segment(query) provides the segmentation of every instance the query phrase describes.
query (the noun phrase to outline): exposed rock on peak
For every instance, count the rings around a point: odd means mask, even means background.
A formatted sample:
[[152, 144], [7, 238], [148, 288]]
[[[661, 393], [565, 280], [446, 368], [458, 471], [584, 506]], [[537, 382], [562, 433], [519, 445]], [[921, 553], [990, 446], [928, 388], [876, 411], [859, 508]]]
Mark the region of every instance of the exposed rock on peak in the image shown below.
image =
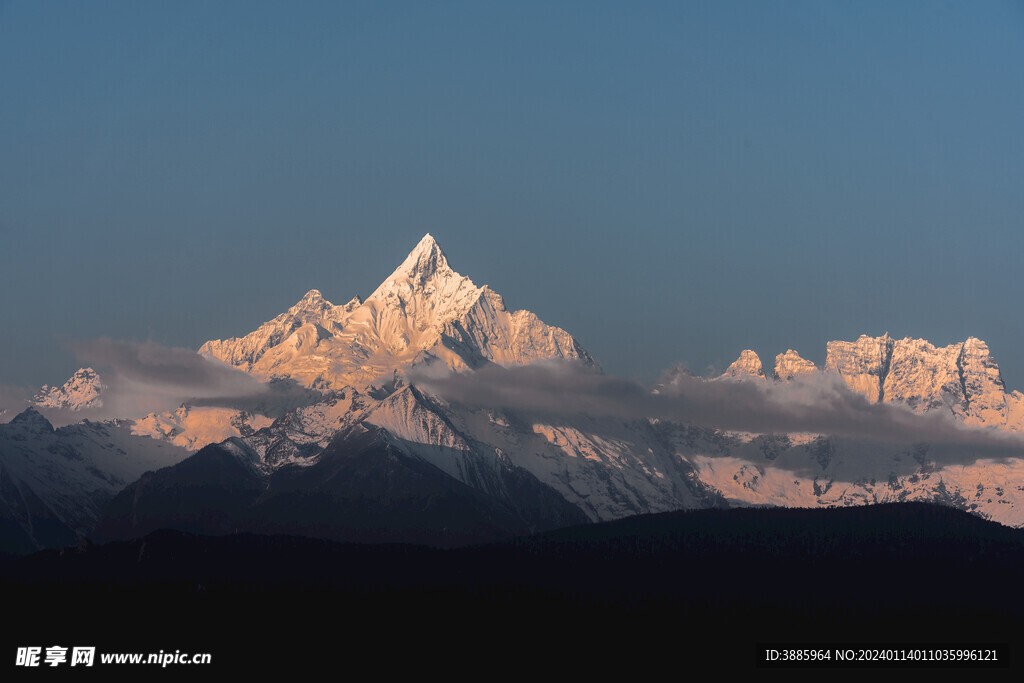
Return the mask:
[[103, 405], [101, 395], [105, 387], [97, 373], [91, 368], [82, 368], [77, 371], [60, 387], [51, 387], [47, 385], [43, 385], [38, 393], [33, 397], [32, 402], [40, 407], [65, 409], [77, 411], [89, 408], [99, 407]]
[[288, 310], [287, 315], [294, 319], [300, 319], [304, 322], [323, 322], [323, 318], [333, 312], [336, 307], [329, 301], [325, 299], [319, 290], [315, 289], [311, 289], [294, 305]]
[[726, 377], [741, 378], [750, 377], [766, 379], [762, 364], [757, 354], [751, 350], [743, 350], [737, 360], [730, 365], [722, 376]]
[[948, 410], [956, 417], [974, 425], [996, 425], [1017, 428], [1010, 425], [1008, 400], [1014, 395], [1007, 396], [998, 368], [985, 343], [975, 338], [939, 349], [924, 340], [906, 338], [895, 343], [891, 367], [885, 382], [885, 401], [900, 401], [921, 413], [936, 409]]
[[828, 342], [826, 348], [826, 369], [839, 375], [851, 389], [864, 395], [869, 401], [876, 402], [884, 399], [884, 383], [888, 374], [895, 342], [887, 333], [877, 339], [862, 334], [856, 342], [832, 341]]
[[963, 343], [958, 364], [962, 388], [967, 402], [967, 408], [971, 418], [968, 422], [976, 421], [982, 424], [995, 424], [1007, 419], [1007, 400], [1005, 388], [1000, 371], [985, 342], [972, 337]]
[[833, 341], [828, 343], [826, 369], [837, 373], [849, 387], [873, 402], [899, 402], [920, 413], [938, 409], [947, 410], [955, 417], [975, 426], [997, 426], [1016, 430], [1024, 428], [1024, 398], [1017, 392], [1007, 394], [999, 369], [985, 342], [973, 337], [965, 341], [939, 349], [926, 340], [907, 338], [895, 340], [886, 334], [877, 338], [862, 335], [856, 342]]
[[796, 351], [789, 349], [784, 353], [776, 356], [774, 374], [774, 378], [783, 381], [788, 381], [799, 376], [813, 373], [817, 371], [816, 367], [812, 362], [802, 358]]

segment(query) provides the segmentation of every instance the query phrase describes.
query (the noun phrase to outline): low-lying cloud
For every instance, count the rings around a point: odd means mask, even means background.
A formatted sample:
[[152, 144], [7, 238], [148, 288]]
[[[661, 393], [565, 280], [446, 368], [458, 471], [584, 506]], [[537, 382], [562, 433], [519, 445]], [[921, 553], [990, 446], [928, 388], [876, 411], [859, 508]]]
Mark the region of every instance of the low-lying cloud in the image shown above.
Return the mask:
[[275, 416], [293, 408], [315, 402], [321, 395], [298, 385], [292, 380], [265, 382], [243, 371], [204, 357], [189, 349], [163, 346], [152, 342], [139, 343], [106, 338], [68, 342], [67, 346], [84, 366], [91, 366], [99, 375], [104, 386], [101, 396], [102, 406], [75, 411], [58, 408], [40, 409], [57, 426], [87, 419], [99, 420], [117, 418], [136, 419], [151, 413], [177, 409], [183, 403], [198, 406], [227, 407]]
[[837, 375], [821, 373], [801, 377], [787, 383], [750, 380], [710, 380], [679, 373], [654, 390], [633, 381], [597, 373], [580, 364], [558, 361], [508, 368], [492, 365], [471, 373], [415, 374], [414, 381], [426, 389], [454, 402], [494, 409], [508, 409], [557, 419], [583, 415], [600, 418], [641, 419], [655, 418], [712, 429], [762, 434], [809, 433], [898, 444], [933, 443], [967, 447], [974, 457], [1024, 457], [1024, 438], [1000, 431], [965, 427], [948, 414], [937, 412], [920, 415], [899, 404], [873, 403], [847, 387]]

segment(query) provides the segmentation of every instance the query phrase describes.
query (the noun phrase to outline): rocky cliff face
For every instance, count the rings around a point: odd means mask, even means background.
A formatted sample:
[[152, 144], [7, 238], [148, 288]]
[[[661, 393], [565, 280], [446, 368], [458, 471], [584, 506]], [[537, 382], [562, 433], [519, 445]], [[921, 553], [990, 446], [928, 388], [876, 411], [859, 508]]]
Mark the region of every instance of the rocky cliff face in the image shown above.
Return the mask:
[[1012, 425], [1009, 421], [1011, 403], [1019, 401], [1020, 394], [1013, 392], [1016, 396], [1008, 395], [998, 367], [985, 342], [974, 338], [970, 338], [961, 345], [958, 361], [959, 378], [965, 401], [966, 421], [972, 424]]
[[91, 368], [82, 368], [77, 371], [60, 387], [51, 387], [47, 385], [43, 385], [37, 394], [33, 397], [32, 402], [39, 407], [68, 409], [77, 411], [89, 408], [99, 407], [103, 405], [101, 395], [105, 387], [97, 373]]
[[753, 350], [743, 350], [738, 359], [731, 364], [726, 370], [722, 377], [741, 378], [751, 377], [764, 380], [766, 377], [759, 357]]
[[904, 404], [920, 414], [939, 409], [948, 411], [955, 417], [972, 426], [994, 426], [1014, 430], [1024, 427], [1019, 417], [1021, 398], [1019, 392], [1007, 393], [997, 365], [985, 342], [972, 337], [961, 343], [939, 348], [922, 339], [894, 340], [887, 334], [877, 338], [862, 336], [855, 342], [828, 342], [826, 368], [838, 374], [850, 388], [874, 402], [896, 402]]
[[[992, 427], [1013, 431], [1024, 431], [1024, 395], [1017, 391], [1007, 392], [997, 364], [985, 342], [972, 337], [963, 342], [944, 347], [936, 347], [926, 340], [907, 338], [895, 340], [887, 333], [879, 337], [860, 336], [856, 341], [831, 341], [827, 343], [824, 372], [839, 376], [847, 386], [873, 403], [884, 402], [903, 404], [920, 414], [936, 410], [946, 411], [966, 425]], [[818, 372], [813, 363], [804, 359], [793, 349], [776, 357], [773, 380], [787, 381]], [[721, 377], [734, 379], [765, 376], [759, 358], [753, 351], [745, 349]]]
[[[677, 453], [696, 468], [701, 481], [733, 503], [745, 505], [842, 506], [917, 500], [932, 501], [966, 510], [1014, 526], [1024, 526], [1024, 460], [1017, 458], [975, 458], [961, 446], [938, 443], [909, 446], [817, 435], [812, 436], [736, 434], [734, 443], [723, 446], [703, 443], [696, 448], [682, 440], [677, 443]], [[872, 402], [903, 404], [919, 414], [943, 411], [968, 426], [1024, 432], [1024, 394], [1006, 391], [996, 363], [984, 341], [974, 338], [942, 348], [920, 339], [895, 340], [886, 334], [876, 338], [862, 335], [856, 342], [829, 341], [824, 372], [837, 374], [848, 387]], [[793, 369], [810, 366], [792, 351], [777, 357], [776, 380], [789, 380]], [[745, 352], [735, 367], [751, 366], [749, 352]]]
[[788, 381], [800, 376], [811, 374], [817, 372], [817, 368], [812, 362], [802, 358], [796, 351], [789, 349], [785, 353], [777, 355], [775, 361], [774, 378], [778, 380]]
[[839, 374], [850, 388], [866, 397], [873, 402], [883, 401], [885, 380], [888, 375], [893, 352], [894, 341], [886, 334], [878, 338], [873, 338], [863, 335], [855, 342], [834, 341], [828, 342], [826, 349], [826, 370]]

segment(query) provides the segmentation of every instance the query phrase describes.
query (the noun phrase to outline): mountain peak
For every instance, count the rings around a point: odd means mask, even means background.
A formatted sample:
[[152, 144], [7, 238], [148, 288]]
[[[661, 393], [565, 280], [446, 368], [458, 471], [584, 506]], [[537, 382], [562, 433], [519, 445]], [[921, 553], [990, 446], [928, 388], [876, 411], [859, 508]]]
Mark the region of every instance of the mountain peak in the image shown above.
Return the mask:
[[965, 349], [975, 349], [982, 350], [987, 353], [988, 351], [988, 346], [986, 342], [975, 337], [972, 336], [965, 340], [963, 345]]
[[889, 371], [896, 343], [887, 331], [883, 336], [877, 338], [862, 334], [855, 342], [837, 341], [829, 341], [826, 346], [826, 369], [840, 376], [850, 389], [863, 395], [871, 402], [883, 401], [885, 394], [885, 384]]
[[803, 375], [811, 374], [817, 371], [816, 367], [812, 362], [802, 358], [795, 350], [789, 349], [785, 353], [776, 355], [774, 377], [778, 380], [788, 381], [796, 377]]
[[11, 420], [10, 424], [21, 426], [34, 433], [52, 433], [54, 429], [51, 423], [35, 408], [30, 406], [16, 416]]
[[404, 260], [364, 301], [356, 297], [343, 306], [335, 306], [324, 300], [317, 290], [310, 290], [296, 306], [241, 339], [212, 340], [200, 347], [200, 355], [215, 358], [262, 377], [287, 376], [310, 386], [359, 386], [417, 365], [438, 360], [454, 370], [491, 363], [518, 365], [549, 358], [578, 358], [589, 364], [597, 365], [566, 331], [545, 324], [529, 311], [509, 311], [499, 295], [454, 271], [433, 236], [426, 233]]
[[103, 406], [101, 394], [106, 387], [97, 373], [90, 367], [78, 369], [61, 387], [52, 387], [44, 384], [31, 401], [36, 405], [44, 407], [78, 410]]
[[742, 351], [738, 359], [729, 366], [722, 377], [727, 377], [740, 378], [749, 377], [765, 379], [765, 375], [759, 356], [753, 351], [748, 349]]
[[320, 318], [334, 308], [332, 303], [326, 300], [318, 289], [311, 289], [294, 305], [289, 309], [288, 314], [295, 317], [305, 319], [310, 317], [315, 318]]
[[422, 284], [435, 275], [453, 273], [444, 253], [431, 234], [427, 233], [410, 253], [388, 280], [408, 279], [416, 283]]

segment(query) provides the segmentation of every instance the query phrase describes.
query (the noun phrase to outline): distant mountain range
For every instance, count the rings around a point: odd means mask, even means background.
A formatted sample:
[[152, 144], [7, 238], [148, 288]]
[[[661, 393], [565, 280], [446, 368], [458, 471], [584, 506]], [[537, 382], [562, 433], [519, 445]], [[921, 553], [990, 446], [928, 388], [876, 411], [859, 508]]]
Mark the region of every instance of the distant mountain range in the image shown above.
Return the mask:
[[[42, 414], [96, 409], [112, 389], [91, 367], [80, 370], [62, 387], [42, 387], [32, 407], [0, 427], [0, 517], [3, 551], [14, 553], [61, 545], [90, 534], [103, 539], [134, 538], [161, 528], [216, 534], [240, 531], [304, 534], [339, 540], [400, 541], [455, 545], [652, 512], [744, 506], [828, 507], [917, 500], [943, 503], [1010, 526], [1024, 526], [1024, 460], [989, 457], [966, 446], [920, 441], [911, 444], [823, 433], [746, 433], [693, 425], [686, 420], [586, 414], [556, 415], [521, 402], [500, 408], [432, 391], [422, 377], [563, 362], [584, 372], [601, 373], [598, 363], [568, 332], [544, 323], [528, 311], [509, 311], [498, 294], [456, 273], [433, 238], [427, 234], [396, 270], [369, 297], [334, 306], [314, 289], [287, 311], [242, 337], [206, 342], [198, 351], [202, 357], [271, 383], [292, 382], [306, 389], [308, 400], [279, 413], [199, 401], [134, 420], [88, 421], [55, 430]], [[816, 378], [837, 378], [860, 401], [924, 415], [947, 415], [952, 423], [987, 434], [1024, 432], [1024, 394], [1007, 391], [985, 342], [975, 339], [938, 349], [925, 341], [886, 336], [828, 343], [825, 367], [821, 370], [792, 350], [779, 355], [769, 376], [755, 352], [744, 350], [722, 377], [699, 382], [752, 384], [758, 387], [812, 386]]]
[[[998, 367], [985, 342], [972, 337], [961, 343], [939, 348], [922, 339], [895, 340], [886, 334], [877, 338], [862, 335], [856, 342], [832, 341], [827, 343], [825, 371], [839, 376], [850, 389], [864, 396], [868, 401], [903, 404], [920, 414], [935, 410], [947, 412], [969, 426], [994, 427], [1011, 431], [1024, 431], [1024, 395], [1017, 391], [1007, 392]], [[819, 372], [818, 368], [791, 349], [776, 357], [772, 379], [785, 381]], [[760, 360], [754, 351], [744, 350], [739, 357], [726, 371], [725, 375], [734, 378], [746, 377], [767, 379]]]

